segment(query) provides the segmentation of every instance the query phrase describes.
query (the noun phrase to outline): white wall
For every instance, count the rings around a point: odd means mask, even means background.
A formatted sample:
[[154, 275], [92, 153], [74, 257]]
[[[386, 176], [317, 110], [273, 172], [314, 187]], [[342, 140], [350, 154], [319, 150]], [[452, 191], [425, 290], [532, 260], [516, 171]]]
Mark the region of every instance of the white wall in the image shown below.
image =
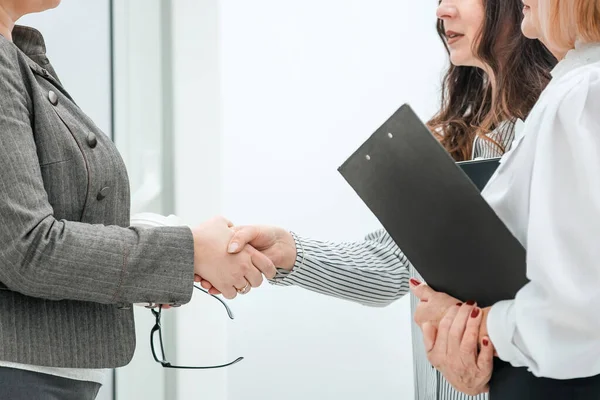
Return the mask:
[[[162, 206], [165, 189], [161, 176], [163, 156], [163, 114], [166, 110], [162, 88], [162, 59], [160, 4], [162, 0], [129, 0], [114, 2], [113, 15], [114, 37], [114, 76], [115, 142], [126, 164], [131, 188], [131, 213], [146, 212], [166, 213]], [[116, 400], [163, 400], [167, 398], [167, 370], [153, 360], [148, 336], [156, 320], [149, 310], [142, 307], [134, 307], [137, 347], [133, 358], [128, 365], [116, 370]], [[167, 313], [161, 321], [166, 334], [170, 329]], [[152, 377], [150, 384], [148, 377]]]
[[[200, 1], [182, 0], [174, 1], [175, 51], [175, 114], [177, 212], [192, 223], [220, 212], [238, 224], [255, 223], [279, 224], [302, 235], [328, 240], [359, 240], [379, 224], [335, 170], [347, 156], [404, 102], [408, 101], [424, 119], [432, 115], [438, 103], [438, 89], [445, 56], [435, 32], [435, 2], [417, 2], [406, 0], [254, 0]], [[408, 297], [385, 309], [373, 309], [292, 288], [264, 287], [231, 302], [237, 319], [227, 323], [223, 311], [206, 298], [197, 296], [194, 305], [177, 311], [180, 343], [178, 357], [203, 361], [222, 361], [242, 355], [247, 359], [226, 371], [179, 374], [179, 398], [292, 400], [309, 399], [412, 399], [412, 373]]]
[[[175, 195], [175, 212], [189, 224], [198, 223], [222, 212], [222, 206], [224, 191], [221, 171], [222, 147], [221, 89], [220, 80], [221, 69], [219, 55], [222, 47], [219, 37], [219, 0], [172, 0], [173, 50], [173, 99]], [[195, 295], [191, 304], [172, 312], [175, 317], [177, 352], [177, 361], [182, 364], [199, 365], [217, 364], [225, 361], [227, 349], [226, 313], [216, 301], [201, 293]], [[198, 399], [225, 400], [227, 396], [227, 370], [207, 370], [203, 371], [176, 371], [175, 387], [171, 392], [179, 399]]]

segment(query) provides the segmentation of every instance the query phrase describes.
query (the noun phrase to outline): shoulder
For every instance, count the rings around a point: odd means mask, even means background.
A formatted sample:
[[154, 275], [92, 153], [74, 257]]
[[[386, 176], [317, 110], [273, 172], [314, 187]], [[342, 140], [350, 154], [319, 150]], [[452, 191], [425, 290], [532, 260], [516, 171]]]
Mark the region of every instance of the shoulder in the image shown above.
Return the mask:
[[539, 134], [555, 143], [566, 151], [565, 146], [571, 148], [571, 151], [578, 149], [582, 146], [600, 146], [600, 62], [586, 65], [575, 69], [555, 80], [548, 86], [548, 90], [540, 101]]
[[598, 62], [575, 69], [557, 81], [551, 94], [557, 106], [557, 115], [560, 120], [586, 124], [593, 123], [600, 126], [600, 62]]
[[21, 77], [24, 63], [23, 57], [21, 57], [20, 52], [16, 45], [0, 35], [0, 75], [3, 81], [11, 80], [11, 77]]
[[29, 69], [25, 57], [13, 43], [0, 35], [0, 102], [11, 101], [17, 100], [15, 97], [16, 92], [20, 94], [19, 99], [24, 99], [28, 91], [28, 80], [26, 71]]
[[0, 34], [0, 73], [3, 73], [7, 70], [18, 70], [20, 62], [19, 61], [19, 51], [17, 47], [11, 42], [5, 38]]
[[[575, 68], [568, 73], [554, 79], [548, 86], [548, 94], [547, 99], [548, 103], [555, 102], [559, 105], [563, 106], [570, 101], [583, 96], [586, 97], [590, 94], [595, 94], [600, 88], [600, 61]], [[595, 100], [593, 98], [588, 100]]]

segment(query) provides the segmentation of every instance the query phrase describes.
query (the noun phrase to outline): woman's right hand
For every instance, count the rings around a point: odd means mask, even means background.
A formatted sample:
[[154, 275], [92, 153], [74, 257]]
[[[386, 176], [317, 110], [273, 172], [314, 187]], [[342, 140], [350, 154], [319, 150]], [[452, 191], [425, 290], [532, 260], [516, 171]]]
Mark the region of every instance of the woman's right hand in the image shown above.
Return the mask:
[[233, 227], [234, 235], [230, 241], [228, 250], [230, 254], [235, 254], [242, 250], [248, 244], [264, 254], [279, 268], [291, 271], [294, 266], [296, 261], [297, 251], [295, 241], [291, 233], [283, 228], [272, 226], [267, 226], [255, 225], [253, 226], [245, 226]]
[[233, 224], [224, 218], [218, 217], [205, 222], [192, 230], [194, 241], [194, 274], [211, 283], [211, 285], [229, 299], [235, 298], [239, 291], [249, 286], [258, 288], [263, 280], [263, 275], [272, 279], [276, 273], [276, 268], [270, 259], [252, 246], [245, 246], [233, 255], [226, 252], [234, 233], [232, 229]]
[[489, 383], [493, 370], [494, 349], [488, 337], [484, 336], [479, 340], [481, 328], [483, 324], [483, 311], [474, 305], [465, 304], [459, 306], [450, 307], [440, 322], [438, 329], [428, 322], [423, 324], [423, 337], [428, 359], [432, 365], [441, 372], [449, 383], [457, 390], [471, 396], [475, 396], [489, 391]]

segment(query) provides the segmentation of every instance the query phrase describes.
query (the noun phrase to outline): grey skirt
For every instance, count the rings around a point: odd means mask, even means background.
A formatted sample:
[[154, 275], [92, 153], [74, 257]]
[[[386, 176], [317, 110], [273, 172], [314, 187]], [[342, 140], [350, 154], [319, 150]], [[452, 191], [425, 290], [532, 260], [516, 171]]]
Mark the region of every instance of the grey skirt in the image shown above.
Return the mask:
[[0, 400], [94, 400], [98, 393], [101, 385], [95, 382], [81, 381], [30, 371], [10, 368], [0, 367]]

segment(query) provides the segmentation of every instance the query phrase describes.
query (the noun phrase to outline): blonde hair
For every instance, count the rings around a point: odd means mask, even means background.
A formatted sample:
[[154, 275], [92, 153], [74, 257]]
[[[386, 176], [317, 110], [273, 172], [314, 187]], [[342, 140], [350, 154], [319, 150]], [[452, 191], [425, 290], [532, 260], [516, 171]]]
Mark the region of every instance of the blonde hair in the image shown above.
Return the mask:
[[561, 50], [568, 50], [574, 48], [576, 40], [580, 40], [584, 42], [600, 42], [600, 0], [540, 0], [539, 6], [540, 18], [544, 38], [553, 46]]

